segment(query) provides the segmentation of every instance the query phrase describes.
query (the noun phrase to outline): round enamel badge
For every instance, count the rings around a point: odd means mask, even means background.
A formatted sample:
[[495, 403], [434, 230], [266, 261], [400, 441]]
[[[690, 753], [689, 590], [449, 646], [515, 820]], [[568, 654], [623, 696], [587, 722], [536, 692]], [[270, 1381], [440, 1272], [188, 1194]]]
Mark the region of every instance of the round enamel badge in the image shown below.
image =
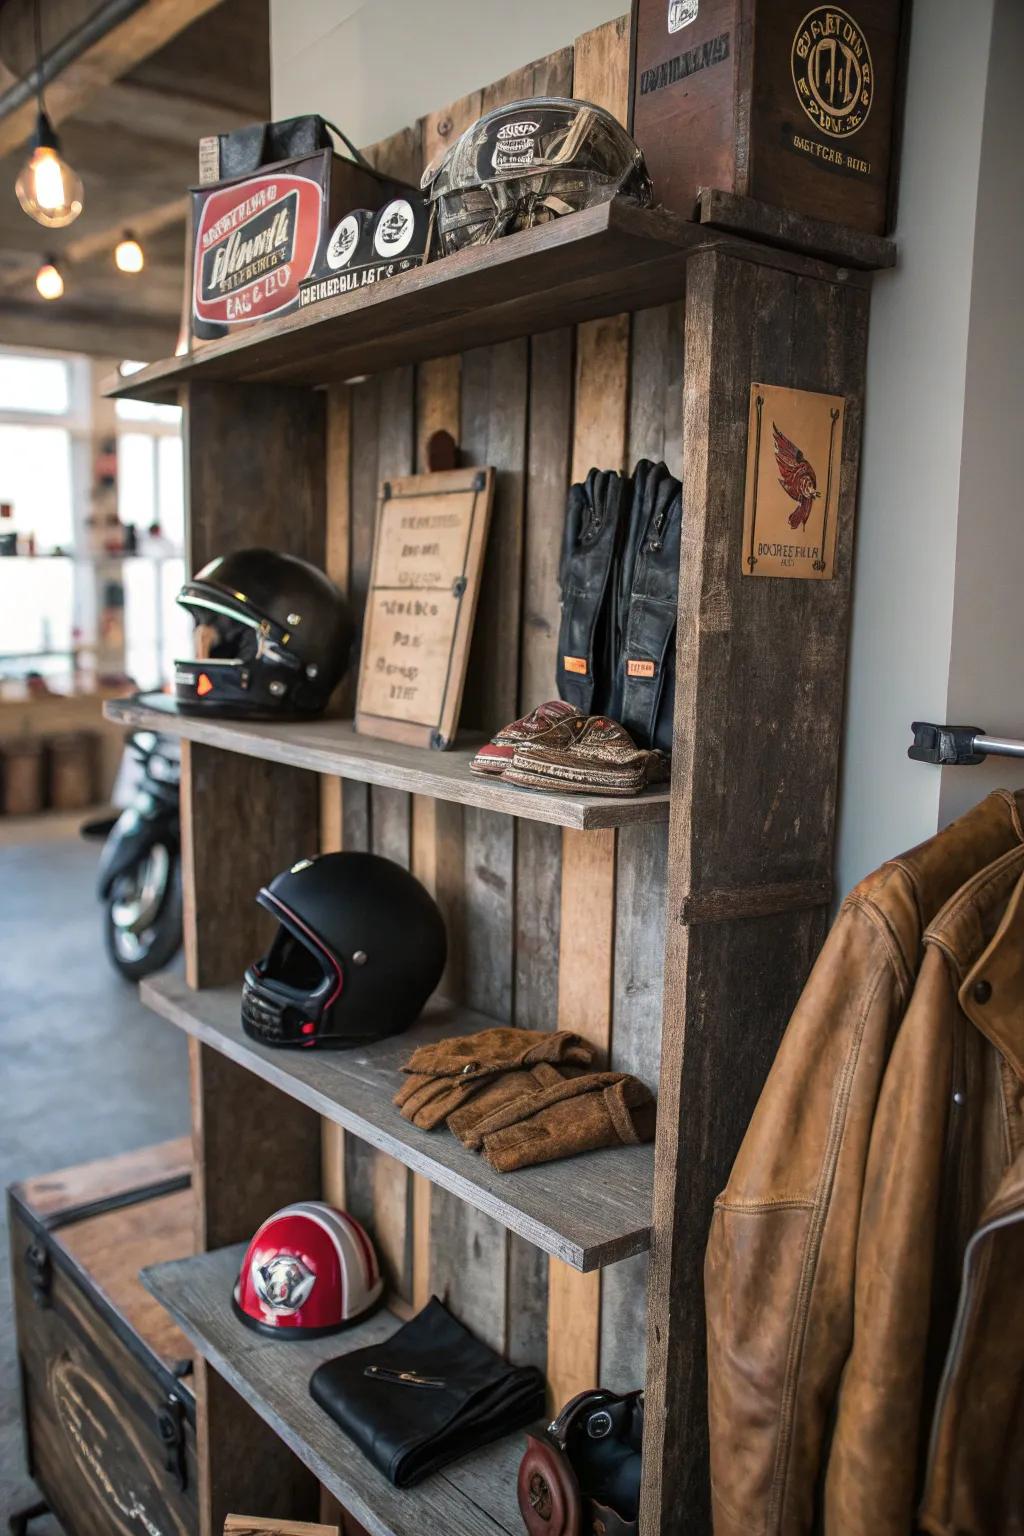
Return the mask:
[[373, 239], [374, 249], [381, 258], [386, 259], [400, 255], [410, 245], [415, 229], [415, 218], [412, 206], [406, 199], [396, 199], [386, 206], [379, 217]]
[[349, 263], [356, 248], [360, 233], [360, 223], [355, 214], [350, 213], [338, 224], [331, 237], [326, 254], [327, 264], [331, 270], [337, 270]]
[[874, 91], [874, 75], [870, 51], [863, 30], [849, 14], [833, 6], [817, 6], [805, 16], [795, 34], [791, 55], [792, 78], [799, 101], [808, 118], [824, 133], [835, 138], [849, 137], [863, 126], [871, 107]]

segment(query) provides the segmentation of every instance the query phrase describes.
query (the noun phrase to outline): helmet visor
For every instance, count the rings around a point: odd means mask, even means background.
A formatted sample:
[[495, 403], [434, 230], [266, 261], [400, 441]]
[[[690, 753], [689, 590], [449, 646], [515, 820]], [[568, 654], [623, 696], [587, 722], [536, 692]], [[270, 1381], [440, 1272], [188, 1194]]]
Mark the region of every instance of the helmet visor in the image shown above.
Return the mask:
[[279, 926], [267, 954], [246, 971], [242, 1008], [243, 1024], [249, 1033], [269, 1044], [313, 1045], [318, 1035], [322, 1020], [341, 994], [344, 978], [340, 962], [287, 906], [265, 889], [258, 894], [258, 902], [277, 919]]

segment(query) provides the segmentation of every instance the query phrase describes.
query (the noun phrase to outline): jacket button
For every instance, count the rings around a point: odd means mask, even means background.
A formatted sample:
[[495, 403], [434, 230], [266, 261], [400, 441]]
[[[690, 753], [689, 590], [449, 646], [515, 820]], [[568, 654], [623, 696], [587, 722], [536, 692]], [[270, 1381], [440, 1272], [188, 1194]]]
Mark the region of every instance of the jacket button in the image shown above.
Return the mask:
[[984, 1004], [988, 1002], [992, 994], [992, 989], [991, 985], [987, 980], [981, 979], [976, 982], [972, 989], [972, 994], [975, 1001], [980, 1004]]

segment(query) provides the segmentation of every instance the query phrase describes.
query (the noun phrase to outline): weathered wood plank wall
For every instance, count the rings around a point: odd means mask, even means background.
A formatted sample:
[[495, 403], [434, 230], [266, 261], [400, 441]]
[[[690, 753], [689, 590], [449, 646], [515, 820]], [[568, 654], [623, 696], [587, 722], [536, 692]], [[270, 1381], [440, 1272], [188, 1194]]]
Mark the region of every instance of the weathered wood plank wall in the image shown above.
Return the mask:
[[[461, 725], [489, 732], [553, 695], [559, 606], [557, 574], [567, 487], [594, 466], [628, 468], [640, 457], [665, 458], [674, 473], [681, 473], [682, 304], [518, 340], [328, 391], [327, 560], [360, 611], [365, 597], [378, 483], [385, 476], [426, 468], [429, 437], [443, 427], [457, 440], [464, 463], [494, 464], [498, 472], [495, 504]], [[656, 1086], [659, 1058], [667, 828], [578, 834], [420, 797], [324, 779], [321, 796], [321, 847], [371, 848], [412, 868], [442, 903], [452, 950], [443, 990], [496, 1018], [534, 1029], [575, 1028], [595, 1040], [614, 1062]], [[585, 1385], [632, 1387], [644, 1381], [647, 1265], [642, 1257], [584, 1277], [546, 1256], [468, 1206], [329, 1126], [323, 1136], [324, 1188], [372, 1227], [399, 1307], [418, 1307], [435, 1291], [479, 1334], [517, 1360], [535, 1362], [548, 1373], [553, 1408]], [[536, 95], [577, 95], [626, 116], [628, 35], [623, 17], [507, 78], [440, 109], [367, 153], [375, 163], [411, 180], [482, 113], [503, 103]]]
[[[357, 606], [364, 596], [377, 480], [410, 465], [424, 468], [428, 436], [442, 426], [453, 433], [466, 462], [494, 463], [500, 474], [462, 723], [489, 730], [552, 694], [558, 619], [557, 567], [566, 488], [593, 465], [624, 467], [641, 455], [668, 456], [679, 471], [682, 310], [674, 307], [637, 316], [632, 347], [627, 316], [434, 362], [353, 387], [350, 413], [332, 405], [330, 443], [328, 538], [334, 572], [349, 577]], [[666, 830], [630, 834], [617, 853], [614, 834], [572, 834], [471, 809], [464, 811], [387, 792], [344, 786], [370, 802], [370, 847], [411, 866], [442, 898], [454, 944], [447, 990], [496, 1017], [539, 1028], [580, 1027], [623, 1064], [653, 1082], [657, 1076]], [[404, 1174], [381, 1176], [381, 1156], [350, 1145], [345, 1152], [347, 1176], [332, 1185], [386, 1237], [391, 1277], [401, 1296], [419, 1303], [435, 1288], [479, 1331], [518, 1357], [547, 1365], [557, 1401], [601, 1376], [601, 1337], [615, 1384], [637, 1383], [643, 1371], [644, 1260], [632, 1261], [609, 1274], [603, 1323], [600, 1279], [576, 1275], [543, 1257], [449, 1195], [416, 1183], [410, 1198]], [[426, 165], [484, 110], [528, 95], [573, 93], [625, 116], [628, 36], [622, 19], [579, 39], [576, 44], [452, 104], [369, 152], [376, 162], [415, 178], [417, 156]], [[325, 846], [336, 846], [341, 817], [325, 818]], [[623, 902], [623, 931], [614, 932], [617, 889]], [[568, 937], [559, 953], [559, 923]], [[338, 467], [348, 451], [349, 476]]]

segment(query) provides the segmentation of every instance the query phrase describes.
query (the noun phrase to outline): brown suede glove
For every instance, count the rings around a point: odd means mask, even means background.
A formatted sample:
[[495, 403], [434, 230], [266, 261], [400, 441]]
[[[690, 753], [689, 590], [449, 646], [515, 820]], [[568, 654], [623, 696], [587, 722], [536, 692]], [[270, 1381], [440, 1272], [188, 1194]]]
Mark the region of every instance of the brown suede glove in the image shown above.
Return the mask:
[[656, 1103], [646, 1086], [630, 1075], [609, 1072], [586, 1074], [511, 1101], [474, 1126], [486, 1158], [497, 1171], [509, 1171], [608, 1146], [637, 1144], [653, 1139]]
[[447, 1039], [419, 1047], [401, 1069], [405, 1072], [433, 1077], [486, 1078], [502, 1072], [542, 1062], [573, 1062], [588, 1064], [592, 1062], [595, 1048], [581, 1036], [563, 1031], [551, 1032], [533, 1031], [505, 1026], [498, 1026], [475, 1034]]
[[524, 1067], [553, 1062], [586, 1066], [592, 1064], [595, 1048], [580, 1036], [566, 1032], [531, 1031], [506, 1027], [497, 1027], [468, 1036], [451, 1038], [418, 1048], [402, 1069], [409, 1076], [392, 1100], [405, 1118], [422, 1129], [433, 1129], [494, 1080]]
[[471, 1100], [448, 1116], [447, 1125], [462, 1144], [478, 1151], [482, 1143], [477, 1127], [511, 1102], [535, 1098], [548, 1089], [560, 1084], [565, 1080], [586, 1071], [585, 1066], [567, 1065], [558, 1066], [544, 1062], [533, 1067], [505, 1073], [489, 1080]]

